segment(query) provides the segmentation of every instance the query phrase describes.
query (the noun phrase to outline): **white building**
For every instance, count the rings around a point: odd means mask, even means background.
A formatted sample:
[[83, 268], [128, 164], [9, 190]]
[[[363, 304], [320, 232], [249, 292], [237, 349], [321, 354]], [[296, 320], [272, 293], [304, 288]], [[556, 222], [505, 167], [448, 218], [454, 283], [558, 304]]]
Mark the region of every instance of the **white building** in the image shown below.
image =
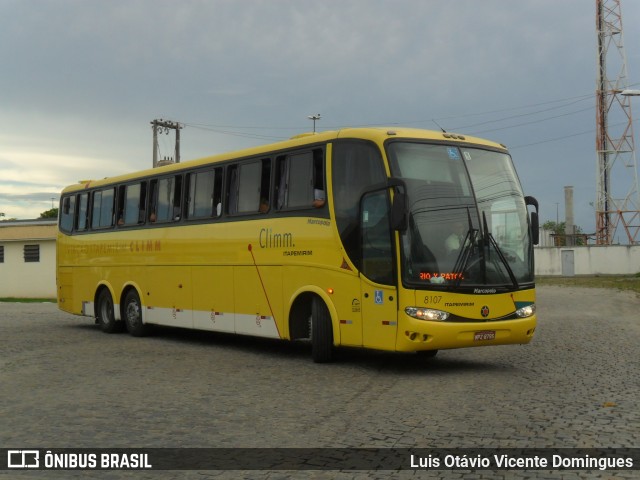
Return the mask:
[[51, 219], [42, 219], [38, 220], [21, 220], [0, 222], [0, 298], [12, 297], [25, 298], [49, 298], [53, 299], [57, 298], [55, 273], [57, 220]]

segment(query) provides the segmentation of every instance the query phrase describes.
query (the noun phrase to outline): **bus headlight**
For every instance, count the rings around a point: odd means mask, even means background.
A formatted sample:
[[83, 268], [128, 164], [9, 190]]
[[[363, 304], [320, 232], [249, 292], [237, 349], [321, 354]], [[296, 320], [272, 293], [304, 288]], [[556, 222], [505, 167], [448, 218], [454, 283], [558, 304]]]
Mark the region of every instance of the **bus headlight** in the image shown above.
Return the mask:
[[447, 320], [450, 314], [446, 312], [438, 310], [426, 308], [412, 307], [405, 307], [405, 313], [412, 317], [420, 320], [433, 321], [443, 321]]
[[515, 311], [516, 315], [521, 318], [526, 318], [531, 316], [535, 313], [536, 309], [536, 308], [535, 304], [530, 304]]

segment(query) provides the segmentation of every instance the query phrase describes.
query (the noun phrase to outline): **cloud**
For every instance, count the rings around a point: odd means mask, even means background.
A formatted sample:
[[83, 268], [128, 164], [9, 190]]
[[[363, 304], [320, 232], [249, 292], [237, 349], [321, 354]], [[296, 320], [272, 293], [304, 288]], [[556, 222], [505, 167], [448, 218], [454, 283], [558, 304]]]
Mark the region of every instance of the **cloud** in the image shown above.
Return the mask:
[[[593, 3], [577, 0], [457, 0], [453, 2], [423, 0], [233, 1], [114, 0], [107, 2], [58, 0], [47, 2], [0, 2], [0, 57], [4, 69], [0, 79], [3, 107], [0, 113], [0, 194], [16, 193], [8, 188], [25, 188], [25, 196], [88, 178], [98, 178], [149, 167], [151, 160], [151, 119], [166, 118], [191, 124], [182, 131], [183, 160], [250, 146], [311, 129], [308, 114], [321, 113], [320, 129], [352, 125], [396, 123], [435, 129], [434, 118], [447, 129], [508, 116], [512, 113], [489, 113], [593, 92], [595, 83], [595, 24]], [[563, 203], [563, 185], [576, 184], [576, 209], [592, 200], [595, 194], [594, 135], [573, 135], [595, 128], [595, 115], [588, 111], [567, 116], [531, 115], [531, 109], [517, 109], [513, 113], [527, 113], [527, 119], [546, 120], [515, 128], [516, 119], [477, 128], [483, 135], [511, 146], [531, 145], [512, 151], [527, 193], [540, 196], [543, 219], [555, 216], [555, 202]], [[640, 82], [639, 30], [632, 20], [640, 15], [640, 2], [623, 2], [630, 81]], [[172, 137], [160, 138], [162, 154], [171, 154]], [[587, 211], [580, 221], [593, 223], [593, 215]], [[32, 185], [8, 184], [28, 180]], [[565, 141], [546, 141], [565, 136]]]
[[10, 193], [0, 193], [0, 202], [6, 202], [6, 204], [23, 202], [24, 201], [39, 204], [44, 202], [54, 201], [56, 205], [59, 198], [59, 191], [37, 191], [26, 193], [21, 189], [19, 193], [14, 194]]

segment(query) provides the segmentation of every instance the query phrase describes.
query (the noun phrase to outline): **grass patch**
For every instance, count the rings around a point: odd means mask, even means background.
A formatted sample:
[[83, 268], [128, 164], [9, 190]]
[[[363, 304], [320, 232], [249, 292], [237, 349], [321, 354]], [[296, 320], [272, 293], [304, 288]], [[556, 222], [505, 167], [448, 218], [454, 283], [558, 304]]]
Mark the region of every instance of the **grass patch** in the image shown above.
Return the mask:
[[0, 302], [11, 303], [56, 303], [58, 299], [52, 298], [29, 298], [7, 297], [3, 297], [5, 298], [0, 298]]
[[634, 275], [620, 275], [588, 276], [560, 277], [554, 276], [553, 277], [547, 276], [536, 276], [536, 284], [543, 286], [566, 286], [579, 287], [602, 288], [611, 288], [620, 290], [633, 291], [640, 294], [640, 274]]

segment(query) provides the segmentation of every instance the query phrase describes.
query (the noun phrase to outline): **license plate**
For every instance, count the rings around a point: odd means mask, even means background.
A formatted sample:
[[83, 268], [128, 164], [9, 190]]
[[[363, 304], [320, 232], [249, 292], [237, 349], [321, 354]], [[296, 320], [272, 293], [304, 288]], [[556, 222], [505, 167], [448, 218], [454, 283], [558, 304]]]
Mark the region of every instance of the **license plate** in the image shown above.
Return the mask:
[[483, 341], [494, 340], [496, 336], [496, 332], [494, 331], [479, 331], [474, 333], [474, 341]]

